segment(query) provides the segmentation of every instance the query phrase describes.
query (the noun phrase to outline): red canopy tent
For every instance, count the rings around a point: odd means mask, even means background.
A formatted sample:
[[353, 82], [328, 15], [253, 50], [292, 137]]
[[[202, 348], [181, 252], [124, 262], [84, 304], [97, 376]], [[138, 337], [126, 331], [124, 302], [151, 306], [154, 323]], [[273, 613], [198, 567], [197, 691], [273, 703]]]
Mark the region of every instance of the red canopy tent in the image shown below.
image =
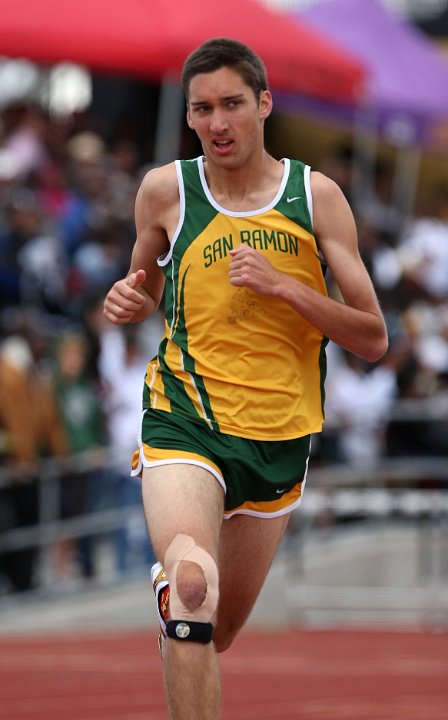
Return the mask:
[[204, 40], [216, 36], [229, 36], [247, 43], [263, 57], [267, 67], [271, 86], [336, 102], [344, 102], [355, 99], [359, 94], [364, 72], [358, 62], [316, 32], [266, 7], [258, 0], [228, 0], [221, 4], [208, 0], [94, 0], [76, 0], [70, 3], [59, 0], [0, 0], [0, 55], [11, 57], [24, 57], [42, 64], [51, 64], [65, 60], [80, 63], [95, 71], [107, 71], [158, 80], [170, 75], [177, 77], [186, 55]]

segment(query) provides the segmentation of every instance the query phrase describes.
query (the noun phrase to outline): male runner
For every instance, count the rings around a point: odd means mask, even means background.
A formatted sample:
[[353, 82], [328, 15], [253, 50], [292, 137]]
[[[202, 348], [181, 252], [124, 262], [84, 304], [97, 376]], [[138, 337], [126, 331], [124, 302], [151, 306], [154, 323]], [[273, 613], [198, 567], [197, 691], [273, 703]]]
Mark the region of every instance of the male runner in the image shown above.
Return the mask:
[[[114, 284], [105, 301], [105, 316], [113, 323], [141, 322], [156, 311], [165, 290], [166, 331], [156, 358], [149, 363], [144, 388], [141, 446], [134, 459], [134, 473], [142, 473], [144, 505], [151, 541], [171, 585], [164, 670], [170, 716], [175, 720], [216, 720], [220, 708], [217, 652], [227, 649], [252, 611], [292, 511], [299, 504], [306, 476], [311, 434], [322, 430], [326, 344], [328, 339], [372, 362], [381, 357], [388, 347], [386, 329], [371, 282], [358, 253], [354, 218], [340, 189], [333, 181], [298, 161], [273, 158], [264, 148], [264, 125], [273, 107], [262, 60], [242, 43], [218, 37], [197, 48], [185, 61], [182, 78], [187, 104], [187, 122], [201, 140], [203, 156], [153, 169], [145, 176], [136, 199], [137, 236], [128, 276]], [[324, 280], [324, 266], [329, 265], [344, 300], [339, 302], [328, 297]]]

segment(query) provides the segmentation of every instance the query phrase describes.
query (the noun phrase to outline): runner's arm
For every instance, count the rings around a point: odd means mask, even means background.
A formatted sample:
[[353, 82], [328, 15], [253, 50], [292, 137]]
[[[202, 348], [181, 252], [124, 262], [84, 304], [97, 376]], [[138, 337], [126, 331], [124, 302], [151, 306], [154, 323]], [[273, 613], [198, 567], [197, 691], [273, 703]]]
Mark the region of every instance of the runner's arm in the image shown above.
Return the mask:
[[126, 277], [116, 282], [107, 294], [104, 305], [104, 315], [110, 321], [117, 324], [142, 322], [158, 309], [164, 289], [164, 275], [156, 260], [169, 250], [169, 233], [177, 221], [179, 200], [176, 173], [173, 164], [149, 171], [143, 180], [137, 194], [135, 206], [135, 219], [137, 235], [132, 254], [129, 272]]

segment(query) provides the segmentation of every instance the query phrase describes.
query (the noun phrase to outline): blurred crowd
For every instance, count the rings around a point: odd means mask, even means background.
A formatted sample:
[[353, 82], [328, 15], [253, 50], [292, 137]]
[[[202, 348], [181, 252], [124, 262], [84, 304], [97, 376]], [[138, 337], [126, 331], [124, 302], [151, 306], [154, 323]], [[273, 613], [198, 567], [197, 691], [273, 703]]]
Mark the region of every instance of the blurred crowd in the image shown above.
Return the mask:
[[[137, 508], [108, 538], [113, 546], [117, 574], [126, 575], [137, 562], [150, 561], [151, 551], [141, 511], [139, 482], [129, 477], [130, 458], [136, 447], [141, 409], [141, 395], [146, 365], [163, 333], [163, 319], [158, 315], [143, 326], [113, 327], [103, 319], [102, 306], [105, 293], [115, 280], [127, 273], [134, 236], [134, 197], [143, 172], [133, 140], [124, 139], [109, 148], [102, 137], [81, 121], [54, 122], [40, 109], [17, 104], [3, 111], [0, 127], [0, 409], [0, 531], [37, 524], [42, 507], [42, 469], [46, 460], [57, 458], [57, 503], [52, 520], [75, 518], [100, 509]], [[77, 579], [94, 579], [98, 569], [98, 536], [87, 533], [75, 539], [60, 539], [51, 550], [53, 575], [61, 586]], [[0, 590], [29, 590], [36, 581], [37, 547], [0, 551]]]
[[[331, 158], [323, 158], [321, 169], [335, 179], [341, 186], [354, 211], [358, 234], [360, 252], [372, 278], [388, 327], [390, 345], [388, 354], [373, 366], [331, 345], [329, 349], [329, 368], [327, 384], [326, 424], [321, 450], [324, 461], [375, 465], [383, 457], [444, 457], [448, 449], [448, 174], [445, 182], [432, 189], [430, 205], [407, 216], [394, 205], [394, 166], [379, 158], [367, 178], [362, 163], [349, 147], [340, 147]], [[362, 194], [355, 191], [364, 186]]]
[[[147, 361], [155, 352], [164, 329], [161, 314], [141, 325], [117, 328], [105, 323], [102, 314], [103, 296], [112, 283], [127, 272], [134, 236], [134, 197], [147, 166], [131, 135], [109, 143], [83, 118], [63, 122], [50, 119], [41, 109], [17, 104], [2, 110], [0, 125], [0, 592], [30, 590], [36, 583], [39, 554], [37, 546], [1, 550], [1, 532], [37, 524], [41, 511], [40, 465], [49, 459], [58, 459], [56, 519], [72, 519], [100, 509], [131, 508], [136, 510], [107, 537], [114, 549], [115, 573], [126, 576], [138, 561], [150, 562], [151, 550], [139, 505], [140, 484], [129, 476], [129, 464], [138, 433], [142, 384]], [[448, 185], [434, 188], [433, 205], [423, 217], [402, 218], [391, 202], [392, 169], [379, 162], [369, 189], [355, 207], [361, 254], [370, 272], [384, 310], [390, 334], [390, 351], [373, 367], [331, 345], [328, 355], [326, 430], [316, 441], [314, 451], [316, 463], [372, 464], [387, 456], [446, 455], [448, 444]], [[52, 574], [59, 584], [96, 577], [98, 570], [98, 535], [87, 532], [58, 540], [51, 549]], [[350, 202], [360, 168], [352, 152], [345, 148], [322, 160], [320, 169], [340, 183]]]

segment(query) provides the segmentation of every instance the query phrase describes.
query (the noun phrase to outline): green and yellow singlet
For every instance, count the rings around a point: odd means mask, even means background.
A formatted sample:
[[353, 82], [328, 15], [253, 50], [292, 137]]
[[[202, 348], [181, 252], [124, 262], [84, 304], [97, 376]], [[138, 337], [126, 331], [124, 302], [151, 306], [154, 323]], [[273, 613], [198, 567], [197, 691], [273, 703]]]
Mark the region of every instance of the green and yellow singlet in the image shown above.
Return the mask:
[[322, 294], [327, 294], [323, 271], [312, 227], [312, 202], [310, 186], [310, 168], [297, 161], [285, 159], [283, 178], [276, 196], [270, 204], [260, 209], [248, 212], [229, 211], [220, 206], [209, 192], [202, 157], [193, 160], [176, 161], [180, 198], [180, 219], [168, 253], [157, 261], [166, 275], [165, 301], [166, 329], [156, 358], [148, 364], [144, 405], [191, 419], [205, 422], [210, 428], [223, 433], [256, 440], [287, 440], [320, 431], [323, 419], [326, 337], [282, 300], [259, 295], [250, 289], [231, 285], [228, 275], [231, 249], [244, 242], [264, 254], [273, 266]]

